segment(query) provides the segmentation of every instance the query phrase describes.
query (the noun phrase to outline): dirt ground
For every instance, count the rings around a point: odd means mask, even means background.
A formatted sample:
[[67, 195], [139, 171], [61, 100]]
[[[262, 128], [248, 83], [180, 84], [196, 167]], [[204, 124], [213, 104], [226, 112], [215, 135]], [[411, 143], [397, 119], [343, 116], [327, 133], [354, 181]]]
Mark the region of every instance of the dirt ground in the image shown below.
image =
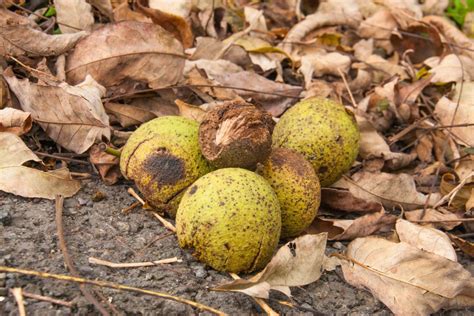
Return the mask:
[[[75, 197], [65, 200], [63, 217], [65, 236], [70, 253], [81, 275], [86, 278], [107, 280], [128, 285], [170, 293], [203, 303], [233, 315], [263, 314], [262, 310], [251, 298], [243, 294], [215, 292], [209, 288], [231, 279], [228, 275], [216, 272], [193, 259], [190, 252], [181, 250], [177, 245], [176, 238], [168, 233], [157, 220], [145, 211], [136, 209], [125, 216], [120, 210], [135, 201], [127, 192], [128, 182], [108, 187], [98, 180], [85, 180], [81, 191]], [[54, 202], [40, 199], [26, 199], [0, 192], [0, 265], [5, 265], [55, 273], [67, 273], [58, 244], [56, 232]], [[277, 311], [287, 315], [335, 314], [340, 315], [389, 315], [387, 308], [367, 292], [353, 288], [343, 281], [342, 272], [338, 271], [324, 274], [319, 281], [305, 287], [293, 289], [294, 301], [301, 308], [295, 309], [284, 307], [275, 301], [286, 297], [273, 292], [269, 305]], [[20, 287], [29, 292], [75, 302], [75, 307], [68, 308], [26, 298], [26, 308], [29, 315], [95, 315], [99, 313], [85, 299], [75, 284], [9, 274], [0, 274], [0, 315], [18, 315], [16, 304], [7, 288]], [[106, 289], [98, 289], [122, 315], [174, 315], [203, 314], [186, 305], [149, 296]], [[176, 256], [184, 262], [160, 266], [130, 269], [114, 269], [87, 263], [90, 256], [116, 262], [131, 262], [156, 260]], [[93, 203], [92, 196], [98, 191], [105, 193], [106, 199]], [[474, 311], [462, 310], [443, 313], [449, 315], [471, 315]], [[344, 248], [343, 244], [329, 242], [328, 251]], [[465, 260], [464, 264], [470, 272], [474, 272], [474, 263]]]

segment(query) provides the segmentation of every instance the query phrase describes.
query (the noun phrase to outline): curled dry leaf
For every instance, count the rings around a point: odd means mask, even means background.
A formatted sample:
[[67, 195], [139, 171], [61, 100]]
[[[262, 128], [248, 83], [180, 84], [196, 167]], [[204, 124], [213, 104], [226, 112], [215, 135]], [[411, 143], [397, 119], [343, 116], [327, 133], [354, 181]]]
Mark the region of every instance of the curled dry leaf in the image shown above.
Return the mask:
[[74, 51], [68, 55], [66, 69], [67, 80], [72, 84], [76, 84], [81, 81], [89, 74], [102, 85], [108, 87], [119, 85], [125, 81], [132, 81], [145, 82], [152, 88], [159, 88], [175, 84], [181, 78], [185, 60], [182, 45], [166, 31], [159, 26], [153, 24], [130, 21], [125, 21], [107, 25], [94, 31], [77, 45]]
[[[168, 13], [179, 16], [185, 19], [189, 14], [191, 10], [193, 5], [193, 1], [187, 0], [149, 0], [149, 7], [153, 9], [159, 9]], [[202, 5], [202, 3], [199, 4]]]
[[122, 175], [120, 171], [119, 164], [119, 157], [107, 153], [98, 145], [93, 145], [90, 150], [90, 162], [96, 166], [102, 179], [107, 185], [111, 185], [117, 182]]
[[468, 203], [472, 195], [472, 190], [474, 190], [474, 182], [470, 182], [470, 178], [473, 177], [474, 173], [472, 172], [467, 175], [467, 180], [466, 178], [458, 180], [454, 174], [448, 172], [442, 175], [440, 186], [440, 191], [443, 195], [447, 195], [454, 191], [452, 195], [449, 200], [449, 205], [453, 207], [456, 210], [469, 210]]
[[196, 106], [191, 104], [189, 104], [181, 100], [177, 99], [175, 102], [179, 110], [180, 116], [186, 117], [194, 120], [198, 122], [202, 122], [206, 113], [200, 106]]
[[341, 260], [344, 277], [348, 283], [356, 287], [369, 290], [374, 296], [380, 300], [396, 315], [426, 315], [434, 313], [442, 308], [456, 308], [474, 306], [474, 277], [458, 263], [427, 251], [423, 251], [405, 242], [398, 243], [375, 237], [357, 238], [351, 242], [346, 251], [346, 260]]
[[141, 124], [150, 120], [151, 120], [157, 116], [149, 111], [133, 105], [109, 102], [104, 104], [105, 111], [110, 115], [117, 120], [122, 127], [127, 127]]
[[440, 195], [435, 193], [431, 194], [429, 201], [427, 202], [428, 196], [417, 191], [415, 182], [412, 176], [404, 173], [397, 174], [383, 173], [385, 172], [375, 173], [360, 171], [353, 175], [352, 179], [346, 178], [339, 181], [332, 186], [337, 187], [347, 187], [352, 194], [358, 198], [381, 203], [385, 207], [390, 209], [394, 207], [402, 207], [406, 210], [411, 210], [422, 207], [427, 203], [428, 206], [432, 206], [440, 199]]
[[4, 8], [0, 8], [0, 55], [5, 56], [9, 55], [14, 57], [23, 56], [29, 56], [33, 57], [44, 56], [53, 56], [63, 54], [75, 46], [78, 41], [86, 36], [87, 32], [78, 32], [73, 34], [49, 35], [35, 28], [33, 24], [30, 24], [29, 20], [22, 17]]
[[421, 250], [430, 252], [446, 258], [453, 261], [457, 262], [457, 256], [449, 238], [445, 233], [437, 229], [429, 227], [417, 225], [404, 220], [398, 219], [395, 226], [400, 241], [411, 245]]
[[42, 162], [23, 142], [19, 137], [11, 133], [0, 132], [0, 190], [20, 196], [33, 198], [34, 197], [52, 199], [58, 194], [69, 197], [75, 194], [80, 188], [80, 182], [71, 178], [69, 171], [65, 168], [47, 172], [23, 166], [24, 162], [31, 161]]
[[357, 198], [351, 194], [348, 190], [344, 189], [332, 188], [321, 188], [321, 203], [326, 206], [339, 211], [352, 212], [364, 213], [369, 212], [379, 212], [382, 207], [379, 203]]
[[31, 113], [25, 112], [12, 108], [5, 108], [0, 110], [0, 132], [8, 132], [13, 133], [19, 136], [25, 134], [31, 129], [32, 125]]
[[303, 75], [305, 79], [306, 87], [308, 87], [312, 80], [313, 75], [317, 77], [320, 77], [327, 74], [333, 75], [339, 77], [341, 72], [346, 75], [349, 70], [351, 63], [351, 59], [349, 56], [341, 54], [342, 53], [333, 52], [331, 53], [320, 53], [310, 54], [306, 55], [301, 58], [301, 66], [299, 70]]
[[277, 290], [291, 297], [290, 287], [295, 286], [303, 286], [309, 284], [318, 280], [321, 275], [323, 263], [325, 259], [324, 253], [326, 245], [327, 237], [327, 233], [322, 233], [315, 235], [305, 235], [297, 238], [281, 247], [264, 270], [247, 280], [243, 279], [236, 280], [230, 283], [219, 286], [213, 290], [239, 292], [255, 297], [264, 298], [268, 298], [270, 289]]
[[448, 234], [449, 237], [454, 244], [466, 254], [470, 256], [470, 257], [474, 257], [474, 243], [471, 242], [461, 238], [452, 234]]
[[371, 38], [375, 39], [375, 45], [384, 49], [389, 53], [393, 51], [393, 47], [389, 40], [392, 34], [392, 30], [396, 29], [397, 23], [388, 9], [380, 9], [370, 17], [361, 22], [358, 29], [358, 33], [361, 37], [366, 38]]
[[470, 58], [453, 54], [450, 54], [441, 59], [438, 57], [433, 57], [425, 60], [425, 64], [431, 67], [429, 73], [432, 74], [431, 81], [433, 83], [446, 83], [453, 82], [468, 81], [474, 78], [474, 61]]
[[474, 126], [472, 125], [474, 116], [474, 82], [465, 82], [462, 84], [457, 84], [455, 94], [451, 101], [446, 97], [441, 98], [436, 105], [434, 113], [439, 119], [442, 124], [446, 126], [459, 125], [448, 130], [455, 136], [455, 141], [459, 144], [471, 147], [474, 147]]
[[136, 10], [141, 13], [150, 18], [155, 24], [159, 25], [172, 34], [183, 44], [184, 48], [188, 48], [192, 46], [193, 42], [193, 34], [190, 26], [186, 20], [182, 16], [171, 13], [161, 10], [162, 7], [156, 6], [153, 8], [150, 7], [151, 1], [145, 0], [139, 0], [134, 2]]
[[55, 5], [57, 21], [60, 29], [62, 33], [74, 33], [83, 30], [88, 31], [94, 23], [94, 17], [91, 10], [91, 5], [84, 0], [54, 0], [54, 5]]
[[264, 109], [274, 116], [279, 116], [289, 107], [299, 99], [299, 95], [302, 90], [301, 87], [276, 82], [268, 79], [253, 72], [243, 71], [240, 72], [220, 75], [214, 79], [223, 85], [233, 87], [235, 92], [243, 98], [251, 98], [255, 100], [255, 102], [261, 104]]
[[328, 240], [352, 240], [359, 237], [364, 237], [381, 232], [388, 232], [394, 227], [397, 217], [386, 213], [383, 208], [378, 212], [365, 215], [353, 220], [325, 219], [317, 218], [306, 231], [310, 233], [321, 232], [328, 232]]
[[75, 87], [64, 83], [54, 86], [48, 86], [32, 83], [28, 79], [20, 80], [14, 76], [3, 74], [10, 88], [17, 97], [23, 110], [31, 113], [33, 120], [39, 124], [51, 138], [66, 149], [79, 153], [85, 152], [96, 140], [100, 140], [104, 137], [110, 139], [109, 119], [100, 100], [106, 90], [96, 82], [88, 75], [85, 81]]

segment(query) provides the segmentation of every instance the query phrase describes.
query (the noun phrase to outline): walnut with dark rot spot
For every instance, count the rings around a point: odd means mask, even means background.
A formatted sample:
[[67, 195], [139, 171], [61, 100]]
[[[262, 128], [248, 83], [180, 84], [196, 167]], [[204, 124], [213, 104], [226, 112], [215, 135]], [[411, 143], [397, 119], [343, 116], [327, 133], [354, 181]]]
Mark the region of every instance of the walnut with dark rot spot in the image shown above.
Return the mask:
[[166, 211], [170, 216], [174, 217], [178, 204], [185, 189], [200, 177], [212, 170], [211, 166], [201, 154], [198, 142], [198, 134], [199, 124], [189, 119], [176, 116], [165, 116], [153, 120], [140, 126], [132, 135], [127, 142], [122, 152], [120, 162], [121, 171], [125, 177], [134, 181], [137, 187], [152, 206]]
[[220, 168], [233, 167], [237, 167], [254, 170], [257, 164], [264, 161], [269, 155], [271, 151], [271, 135], [275, 124], [270, 114], [257, 108], [252, 105], [242, 101], [229, 101], [213, 109], [206, 114], [199, 128], [199, 142], [203, 155], [216, 167]]

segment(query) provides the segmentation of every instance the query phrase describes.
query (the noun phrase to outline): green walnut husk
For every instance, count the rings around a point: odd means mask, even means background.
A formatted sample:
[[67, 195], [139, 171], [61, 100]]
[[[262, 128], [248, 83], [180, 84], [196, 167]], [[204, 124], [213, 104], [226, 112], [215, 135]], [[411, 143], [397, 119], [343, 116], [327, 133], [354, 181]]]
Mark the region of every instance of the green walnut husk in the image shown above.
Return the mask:
[[321, 193], [319, 180], [311, 164], [300, 154], [288, 149], [282, 148], [276, 148], [272, 152], [268, 160], [258, 168], [257, 172], [265, 178], [276, 192], [281, 208], [282, 223], [281, 238], [286, 238], [298, 236], [312, 223], [317, 214], [321, 198]]
[[265, 179], [253, 172], [238, 168], [227, 168], [214, 171], [202, 177], [187, 189], [179, 205], [176, 218], [176, 226], [179, 245], [183, 248], [193, 248], [195, 257], [217, 270], [236, 273], [243, 272], [250, 272], [261, 269], [269, 262], [278, 244], [281, 227], [281, 216], [279, 203], [276, 194]]
[[199, 124], [195, 121], [180, 116], [164, 116], [148, 122], [139, 127], [131, 136], [125, 145], [121, 154], [120, 163], [121, 171], [126, 178], [133, 180], [140, 191], [152, 206], [165, 210], [173, 217], [179, 204], [180, 193], [200, 177], [211, 171], [211, 167], [201, 154], [198, 141], [198, 134]]
[[311, 163], [319, 178], [321, 186], [329, 186], [340, 178], [344, 173], [348, 171], [358, 155], [360, 134], [353, 114], [345, 109], [343, 105], [328, 99], [312, 98], [297, 103], [284, 114], [276, 125], [272, 137], [273, 147], [288, 148], [300, 153]]

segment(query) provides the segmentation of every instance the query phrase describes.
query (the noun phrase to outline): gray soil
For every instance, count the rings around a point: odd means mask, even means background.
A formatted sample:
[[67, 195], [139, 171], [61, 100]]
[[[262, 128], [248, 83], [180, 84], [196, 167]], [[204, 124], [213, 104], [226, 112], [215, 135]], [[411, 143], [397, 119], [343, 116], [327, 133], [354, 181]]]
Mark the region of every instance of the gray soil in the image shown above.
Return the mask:
[[[81, 191], [75, 197], [65, 200], [63, 219], [66, 240], [70, 254], [81, 275], [86, 278], [106, 280], [137, 287], [155, 290], [187, 298], [213, 307], [230, 314], [237, 315], [262, 314], [260, 307], [249, 297], [243, 294], [210, 291], [212, 287], [232, 279], [228, 275], [214, 271], [193, 259], [190, 251], [184, 251], [179, 248], [176, 239], [153, 216], [138, 208], [126, 215], [120, 211], [135, 201], [127, 192], [128, 185], [124, 183], [108, 187], [98, 180], [85, 180]], [[67, 274], [62, 254], [58, 247], [53, 200], [26, 199], [0, 192], [0, 264], [54, 273]], [[355, 315], [364, 314], [389, 315], [387, 308], [369, 293], [352, 287], [344, 282], [341, 270], [323, 274], [317, 282], [301, 288], [293, 288], [293, 301], [300, 309], [284, 307], [275, 301], [287, 298], [274, 292], [268, 305], [279, 312], [285, 314], [351, 314]], [[83, 297], [77, 284], [9, 274], [0, 274], [0, 315], [18, 315], [15, 300], [8, 293], [9, 288], [22, 287], [25, 291], [74, 302], [74, 307], [70, 308], [29, 299], [25, 302], [28, 315], [95, 315], [100, 313]], [[201, 313], [189, 306], [163, 299], [103, 288], [96, 288], [115, 308], [119, 313], [129, 315], [184, 315]], [[88, 257], [95, 257], [114, 262], [132, 262], [157, 260], [176, 256], [184, 261], [180, 263], [131, 269], [114, 269], [88, 263]], [[98, 191], [105, 193], [106, 199], [93, 203], [92, 196]], [[472, 315], [472, 311], [449, 311], [453, 315]], [[334, 246], [341, 249], [345, 245], [330, 243], [327, 251], [335, 251]], [[464, 265], [473, 273], [474, 268], [472, 263], [466, 261]]]

